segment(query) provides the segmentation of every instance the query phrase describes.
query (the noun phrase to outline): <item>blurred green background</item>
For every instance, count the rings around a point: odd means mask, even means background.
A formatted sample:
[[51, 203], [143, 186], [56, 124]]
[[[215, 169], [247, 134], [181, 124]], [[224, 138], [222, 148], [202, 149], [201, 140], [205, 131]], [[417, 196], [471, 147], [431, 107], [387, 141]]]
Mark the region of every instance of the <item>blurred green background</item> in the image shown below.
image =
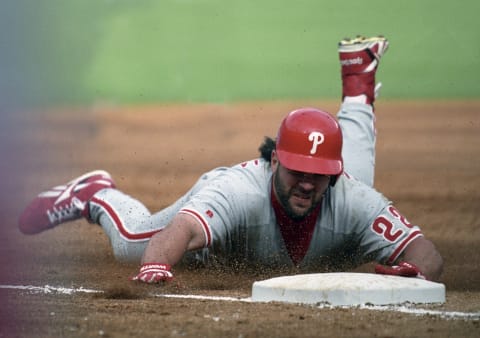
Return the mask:
[[383, 34], [391, 40], [391, 47], [380, 67], [378, 78], [383, 82], [382, 97], [387, 99], [428, 98], [480, 98], [480, 28], [477, 17], [480, 10], [480, 2], [476, 0], [451, 1], [417, 0], [391, 1], [258, 0], [254, 1], [202, 0], [3, 0], [0, 9], [0, 49], [3, 56], [0, 61], [0, 89], [4, 102], [40, 105], [71, 105], [107, 102], [126, 104], [157, 102], [229, 102], [247, 100], [283, 100], [303, 98], [337, 98], [340, 94], [339, 64], [336, 50], [337, 42], [346, 36]]

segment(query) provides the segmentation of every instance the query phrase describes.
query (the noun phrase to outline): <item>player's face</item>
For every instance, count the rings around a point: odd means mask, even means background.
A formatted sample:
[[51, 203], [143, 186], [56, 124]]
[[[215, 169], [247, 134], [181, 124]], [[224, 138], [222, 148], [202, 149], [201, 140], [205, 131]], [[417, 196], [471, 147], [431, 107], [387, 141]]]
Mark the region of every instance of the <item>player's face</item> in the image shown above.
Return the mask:
[[294, 219], [300, 219], [306, 216], [321, 202], [322, 198], [330, 183], [330, 176], [325, 175], [313, 174], [290, 170], [283, 166], [278, 162], [272, 163], [274, 190], [279, 201], [285, 209], [288, 215]]

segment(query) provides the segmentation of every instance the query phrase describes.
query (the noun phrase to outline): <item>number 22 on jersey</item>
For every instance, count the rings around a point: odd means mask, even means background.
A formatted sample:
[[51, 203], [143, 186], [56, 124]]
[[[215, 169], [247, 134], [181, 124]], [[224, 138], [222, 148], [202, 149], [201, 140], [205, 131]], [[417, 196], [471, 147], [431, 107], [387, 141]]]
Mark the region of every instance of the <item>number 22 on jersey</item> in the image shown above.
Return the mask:
[[[401, 228], [396, 228], [394, 223], [386, 217], [382, 216], [378, 216], [375, 220], [371, 226], [372, 230], [379, 235], [383, 236], [386, 240], [390, 242], [394, 242], [401, 236], [406, 232]], [[408, 222], [408, 221], [395, 207], [391, 206], [387, 209], [393, 218], [397, 219], [404, 225], [408, 228], [412, 228], [412, 224]]]

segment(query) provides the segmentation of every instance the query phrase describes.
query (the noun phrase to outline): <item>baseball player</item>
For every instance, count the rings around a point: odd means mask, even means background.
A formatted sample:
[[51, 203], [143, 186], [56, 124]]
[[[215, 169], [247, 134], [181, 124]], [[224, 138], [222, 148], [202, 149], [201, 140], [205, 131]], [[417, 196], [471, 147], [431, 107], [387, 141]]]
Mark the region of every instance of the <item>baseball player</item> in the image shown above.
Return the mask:
[[38, 195], [26, 208], [19, 220], [19, 229], [26, 234], [38, 233], [62, 223], [83, 217], [101, 226], [109, 238], [116, 258], [122, 261], [141, 262], [140, 270], [132, 280], [150, 283], [172, 280], [172, 267], [181, 261], [236, 263], [273, 268], [295, 268], [299, 271], [323, 271], [354, 266], [372, 261], [378, 262], [375, 273], [439, 280], [444, 262], [432, 243], [425, 238], [417, 225], [411, 224], [391, 202], [373, 188], [375, 153], [375, 129], [374, 125], [375, 75], [380, 59], [388, 48], [388, 41], [382, 36], [369, 38], [358, 37], [341, 41], [339, 47], [342, 81], [342, 105], [336, 119], [329, 114], [316, 108], [302, 108], [292, 111], [283, 119], [275, 139], [267, 137], [260, 148], [261, 157], [230, 167], [217, 168], [202, 175], [189, 191], [170, 206], [153, 214], [140, 202], [117, 189], [110, 175], [102, 170], [90, 172], [64, 185], [55, 187]]

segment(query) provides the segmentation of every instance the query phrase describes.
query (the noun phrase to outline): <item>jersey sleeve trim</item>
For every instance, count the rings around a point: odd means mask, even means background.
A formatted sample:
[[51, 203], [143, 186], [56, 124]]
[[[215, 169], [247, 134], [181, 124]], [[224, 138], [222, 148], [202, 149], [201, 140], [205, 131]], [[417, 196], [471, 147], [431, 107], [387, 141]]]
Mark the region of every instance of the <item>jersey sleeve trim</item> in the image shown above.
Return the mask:
[[422, 237], [423, 235], [420, 230], [415, 230], [406, 237], [396, 248], [392, 254], [387, 261], [387, 264], [393, 264], [395, 261], [409, 244], [415, 239], [419, 237]]
[[204, 217], [201, 214], [194, 210], [190, 209], [181, 209], [178, 213], [187, 214], [193, 217], [201, 226], [205, 236], [205, 247], [209, 247], [211, 244], [211, 234], [210, 227], [208, 223]]

